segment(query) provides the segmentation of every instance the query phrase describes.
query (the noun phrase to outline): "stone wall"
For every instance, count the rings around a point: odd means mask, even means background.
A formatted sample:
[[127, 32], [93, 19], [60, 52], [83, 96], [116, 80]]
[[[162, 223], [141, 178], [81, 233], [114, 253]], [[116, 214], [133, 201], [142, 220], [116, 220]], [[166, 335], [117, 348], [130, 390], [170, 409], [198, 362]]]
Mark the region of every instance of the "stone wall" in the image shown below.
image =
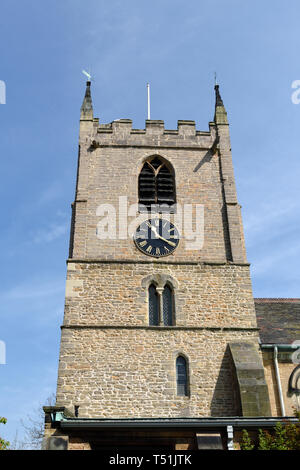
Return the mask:
[[256, 327], [256, 321], [248, 266], [203, 264], [137, 263], [79, 263], [74, 261], [68, 263], [68, 272], [66, 290], [65, 319], [63, 324], [88, 325], [125, 325], [129, 326], [140, 325], [148, 325], [148, 287], [156, 275], [166, 276], [173, 286], [175, 294], [175, 310], [176, 326], [236, 327]]
[[[116, 417], [203, 416], [228, 416], [237, 414], [230, 354], [226, 348], [230, 341], [252, 341], [258, 349], [255, 314], [248, 265], [190, 263], [161, 263], [79, 262], [69, 260], [66, 293], [65, 320], [62, 336], [57, 397], [57, 403], [69, 407], [80, 405], [80, 416]], [[152, 278], [167, 277], [174, 287], [176, 327], [149, 327], [148, 312], [148, 287]], [[176, 393], [175, 360], [180, 352], [188, 358], [190, 380], [188, 397], [178, 397]]]
[[[80, 416], [141, 416], [224, 416], [236, 413], [230, 355], [227, 350], [227, 344], [231, 341], [251, 340], [258, 349], [258, 338], [248, 265], [221, 264], [119, 263], [78, 262], [69, 260], [68, 265], [68, 276], [66, 290], [65, 318], [62, 336], [57, 397], [57, 403], [69, 407], [80, 405]], [[173, 284], [175, 295], [175, 327], [149, 327], [148, 310], [148, 286], [153, 278], [157, 280], [159, 276]], [[188, 358], [190, 382], [190, 397], [178, 397], [176, 393], [175, 360], [180, 352]]]
[[[88, 328], [71, 327], [62, 329], [62, 345], [60, 359], [57, 395], [57, 405], [63, 404], [71, 409], [78, 404], [80, 417], [172, 417], [229, 416], [237, 414], [233, 390], [233, 378], [231, 368], [231, 360], [227, 345], [232, 340], [240, 341], [245, 340], [254, 342], [258, 351], [255, 331], [222, 331], [221, 329], [173, 328], [146, 327], [142, 328]], [[189, 396], [176, 396], [176, 374], [175, 365], [177, 354], [184, 354], [188, 361]]]

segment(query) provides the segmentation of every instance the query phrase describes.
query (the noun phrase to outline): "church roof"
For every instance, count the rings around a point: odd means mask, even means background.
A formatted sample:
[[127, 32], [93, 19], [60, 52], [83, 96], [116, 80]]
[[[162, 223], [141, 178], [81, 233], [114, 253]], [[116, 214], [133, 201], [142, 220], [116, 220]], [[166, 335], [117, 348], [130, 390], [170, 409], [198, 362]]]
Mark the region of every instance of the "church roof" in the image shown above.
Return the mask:
[[260, 330], [260, 339], [263, 344], [269, 343], [276, 344], [289, 344], [296, 340], [300, 340], [300, 298], [254, 298], [258, 327]]

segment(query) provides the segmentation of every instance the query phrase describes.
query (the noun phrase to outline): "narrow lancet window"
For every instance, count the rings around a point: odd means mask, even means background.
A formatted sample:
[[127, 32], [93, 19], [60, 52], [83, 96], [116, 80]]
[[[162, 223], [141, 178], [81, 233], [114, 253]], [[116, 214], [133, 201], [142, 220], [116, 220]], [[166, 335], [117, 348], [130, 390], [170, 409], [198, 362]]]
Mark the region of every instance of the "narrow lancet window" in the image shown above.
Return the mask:
[[174, 317], [173, 312], [174, 314], [173, 299], [173, 293], [171, 288], [168, 284], [164, 287], [163, 294], [163, 324], [166, 326], [170, 326], [174, 324]]
[[159, 324], [159, 300], [155, 285], [151, 284], [149, 288], [148, 294], [149, 300], [149, 325], [158, 326]]
[[187, 363], [186, 359], [182, 356], [178, 356], [176, 360], [176, 369], [177, 391], [177, 395], [182, 396], [188, 396], [188, 386], [187, 367]]

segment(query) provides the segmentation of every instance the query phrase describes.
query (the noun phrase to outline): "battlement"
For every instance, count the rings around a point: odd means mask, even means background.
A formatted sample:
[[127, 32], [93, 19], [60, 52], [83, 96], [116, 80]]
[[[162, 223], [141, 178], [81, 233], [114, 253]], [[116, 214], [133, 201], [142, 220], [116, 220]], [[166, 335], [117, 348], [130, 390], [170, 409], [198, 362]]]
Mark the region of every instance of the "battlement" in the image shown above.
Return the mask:
[[191, 136], [200, 135], [211, 135], [211, 128], [215, 128], [215, 123], [210, 121], [209, 125], [210, 131], [204, 131], [196, 130], [196, 126], [195, 121], [191, 120], [178, 120], [177, 129], [173, 130], [165, 129], [164, 122], [163, 120], [146, 120], [145, 129], [136, 129], [132, 128], [132, 119], [121, 119], [115, 120], [110, 123], [104, 124], [99, 124], [99, 119], [95, 119], [92, 121], [98, 125], [97, 133], [102, 134], [100, 133], [126, 132], [132, 134], [146, 134], [150, 133], [159, 134], [182, 135], [187, 135]]
[[146, 120], [145, 125], [145, 129], [136, 129], [132, 127], [132, 120], [128, 119], [121, 119], [105, 124], [99, 123], [98, 118], [93, 120], [84, 122], [84, 126], [81, 133], [83, 138], [88, 136], [92, 143], [92, 148], [97, 148], [108, 144], [112, 145], [141, 146], [151, 146], [151, 144], [157, 144], [175, 147], [194, 147], [208, 149], [212, 147], [216, 137], [216, 127], [214, 122], [210, 122], [208, 131], [197, 130], [195, 121], [189, 120], [178, 120], [177, 129], [165, 129], [164, 120]]

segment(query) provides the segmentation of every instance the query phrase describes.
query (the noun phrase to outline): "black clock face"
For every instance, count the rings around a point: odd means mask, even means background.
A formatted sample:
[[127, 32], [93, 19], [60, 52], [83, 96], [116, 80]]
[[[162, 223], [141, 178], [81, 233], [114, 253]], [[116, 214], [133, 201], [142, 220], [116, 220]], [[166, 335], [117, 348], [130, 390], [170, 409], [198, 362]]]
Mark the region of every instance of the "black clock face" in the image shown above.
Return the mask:
[[160, 257], [169, 255], [175, 250], [179, 242], [179, 233], [175, 226], [167, 220], [159, 218], [153, 218], [145, 221], [140, 224], [135, 233], [134, 238], [136, 245], [144, 254], [155, 257]]

